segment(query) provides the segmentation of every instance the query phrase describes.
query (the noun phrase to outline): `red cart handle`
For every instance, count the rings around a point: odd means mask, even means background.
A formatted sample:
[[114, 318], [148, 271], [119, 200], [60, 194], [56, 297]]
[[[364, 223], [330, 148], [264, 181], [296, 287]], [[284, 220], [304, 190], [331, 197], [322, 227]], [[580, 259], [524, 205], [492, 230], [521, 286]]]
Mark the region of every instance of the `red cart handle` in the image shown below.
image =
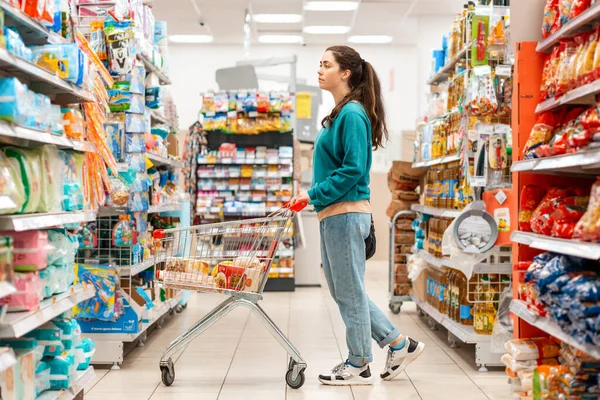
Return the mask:
[[299, 212], [301, 211], [309, 205], [308, 201], [304, 200], [301, 201], [297, 203], [292, 206], [290, 206], [289, 202], [285, 203], [286, 204], [282, 207], [289, 209], [294, 212]]

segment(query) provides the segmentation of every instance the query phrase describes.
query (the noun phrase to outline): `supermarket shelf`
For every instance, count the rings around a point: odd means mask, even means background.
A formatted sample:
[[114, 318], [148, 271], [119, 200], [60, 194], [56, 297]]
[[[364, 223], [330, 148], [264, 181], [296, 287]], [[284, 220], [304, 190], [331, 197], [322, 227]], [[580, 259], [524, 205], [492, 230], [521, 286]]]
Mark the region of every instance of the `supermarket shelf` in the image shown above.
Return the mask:
[[433, 207], [425, 206], [418, 204], [413, 204], [411, 208], [413, 212], [414, 211], [429, 215], [440, 217], [455, 218], [463, 212], [459, 210], [454, 210], [444, 209]]
[[600, 149], [592, 149], [584, 151], [568, 154], [558, 156], [541, 158], [524, 160], [513, 163], [511, 170], [513, 172], [530, 172], [546, 174], [581, 174], [598, 175], [600, 168]]
[[72, 103], [91, 102], [95, 100], [90, 93], [84, 89], [78, 86], [66, 81], [34, 64], [15, 56], [4, 49], [0, 48], [0, 68], [3, 72], [7, 73], [29, 83], [29, 86], [33, 91], [49, 95], [56, 102], [63, 104]]
[[[413, 254], [433, 267], [439, 270], [443, 268], [450, 268], [458, 270], [464, 273], [464, 268], [453, 263], [447, 258], [441, 259], [434, 256], [424, 250], [419, 250], [413, 249]], [[491, 264], [479, 263], [474, 266], [473, 271], [474, 274], [484, 274], [488, 273], [507, 274], [511, 274], [512, 270], [512, 266], [511, 263], [501, 264]]]
[[412, 164], [413, 169], [414, 168], [422, 168], [437, 165], [461, 160], [459, 155], [448, 155], [450, 156], [446, 156], [439, 158], [437, 158], [432, 160], [417, 162]]
[[281, 146], [293, 146], [294, 136], [292, 132], [265, 132], [257, 134], [229, 134], [217, 131], [208, 131], [206, 137], [209, 144], [209, 148], [217, 150], [221, 143], [235, 143], [238, 148], [245, 148], [250, 147], [265, 146], [269, 148], [277, 148]]
[[163, 124], [170, 125], [170, 122], [162, 115], [156, 110], [148, 108], [151, 118], [154, 122], [157, 122]]
[[5, 24], [7, 26], [15, 26], [23, 40], [27, 45], [36, 44], [59, 43], [67, 41], [59, 35], [53, 32], [50, 32], [38, 22], [28, 16], [17, 7], [13, 6], [6, 1], [0, 1], [0, 7], [4, 12], [7, 20]]
[[95, 146], [89, 142], [72, 140], [64, 136], [59, 136], [29, 128], [23, 127], [0, 120], [0, 143], [24, 147], [39, 146], [49, 144], [55, 145], [60, 148], [71, 149], [84, 152], [96, 152]]
[[39, 307], [36, 311], [27, 312], [7, 313], [0, 324], [0, 338], [18, 338], [24, 335], [56, 317], [64, 312], [69, 310], [79, 303], [93, 297], [96, 291], [92, 285], [87, 285], [83, 286], [80, 284], [71, 287], [69, 291], [52, 297], [41, 302]]
[[526, 245], [532, 248], [593, 260], [600, 260], [600, 244], [552, 237], [529, 232], [514, 231], [511, 236], [511, 241], [517, 243]]
[[170, 79], [164, 75], [164, 73], [159, 70], [148, 58], [140, 54], [138, 54], [138, 59], [143, 62], [147, 72], [151, 72], [155, 73], [158, 77], [162, 85], [170, 85], [171, 83]]
[[12, 350], [8, 352], [3, 352], [1, 356], [0, 357], [0, 374], [2, 373], [16, 364], [16, 358], [14, 353]]
[[77, 376], [76, 380], [73, 385], [69, 389], [57, 391], [53, 390], [42, 392], [35, 400], [72, 400], [76, 399], [79, 394], [91, 383], [95, 376], [95, 371], [93, 367], [89, 367], [86, 371], [77, 371]]
[[211, 166], [234, 165], [292, 165], [294, 160], [290, 159], [279, 159], [275, 160], [261, 159], [256, 159], [255, 161], [251, 161], [231, 159], [221, 159], [214, 163], [211, 163], [206, 161], [198, 160], [198, 166]]
[[0, 284], [0, 298], [2, 298], [16, 292], [16, 288], [13, 285], [13, 284], [7, 281], [1, 281]]
[[491, 335], [482, 335], [475, 333], [475, 332], [472, 326], [462, 325], [454, 321], [447, 316], [442, 314], [428, 303], [420, 301], [417, 297], [413, 295], [412, 299], [417, 305], [421, 309], [433, 319], [444, 327], [455, 336], [464, 343], [473, 344], [484, 342], [491, 342]]
[[27, 231], [27, 230], [44, 229], [67, 224], [87, 222], [92, 221], [96, 219], [96, 213], [92, 211], [76, 211], [72, 212], [50, 213], [42, 213], [0, 216], [0, 230]]
[[427, 84], [430, 85], [436, 85], [436, 84], [446, 80], [450, 74], [454, 71], [456, 64], [465, 57], [467, 52], [470, 49], [471, 45], [466, 45], [455, 57], [448, 61], [448, 63], [437, 72], [432, 78], [428, 80]]
[[537, 44], [536, 51], [541, 52], [549, 52], [557, 43], [558, 45], [560, 39], [571, 36], [579, 31], [584, 27], [600, 19], [600, 4], [595, 4], [568, 23], [563, 26], [559, 30], [542, 41]]
[[185, 167], [183, 162], [168, 158], [163, 157], [152, 153], [146, 153], [146, 157], [156, 166], [167, 166], [175, 168], [181, 168]]
[[165, 257], [157, 259], [158, 258], [152, 258], [141, 263], [126, 267], [118, 267], [120, 277], [125, 277], [134, 276], [152, 267], [161, 262], [165, 261]]
[[517, 300], [513, 300], [511, 304], [510, 311], [515, 315], [541, 330], [578, 349], [600, 360], [600, 347], [584, 343], [585, 344], [580, 343], [562, 330], [560, 326], [547, 317], [540, 317], [529, 310], [524, 302]]
[[148, 211], [149, 214], [155, 213], [170, 212], [179, 211], [183, 208], [181, 203], [175, 203], [173, 204], [165, 204], [157, 206], [150, 206], [149, 210]]
[[557, 99], [552, 98], [538, 104], [536, 108], [536, 113], [540, 113], [552, 110], [558, 107], [569, 104], [582, 105], [591, 105], [595, 104], [596, 95], [600, 90], [600, 79], [572, 90]]

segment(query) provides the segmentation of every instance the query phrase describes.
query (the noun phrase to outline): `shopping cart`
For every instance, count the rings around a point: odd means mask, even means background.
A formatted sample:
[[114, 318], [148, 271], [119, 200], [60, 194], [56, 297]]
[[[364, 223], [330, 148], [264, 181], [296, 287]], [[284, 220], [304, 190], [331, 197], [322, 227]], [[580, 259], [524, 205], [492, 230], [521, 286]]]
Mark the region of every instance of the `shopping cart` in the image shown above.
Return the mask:
[[291, 225], [293, 213], [302, 210], [307, 204], [300, 203], [290, 207], [285, 207], [265, 218], [210, 224], [184, 228], [157, 230], [154, 234], [156, 248], [155, 257], [162, 262], [156, 272], [157, 278], [167, 289], [184, 289], [210, 293], [222, 293], [230, 296], [171, 343], [164, 353], [160, 361], [162, 381], [166, 386], [173, 385], [175, 373], [172, 356], [230, 312], [240, 306], [249, 308], [287, 352], [291, 356], [285, 378], [288, 385], [295, 389], [300, 388], [305, 382], [305, 371], [307, 364], [295, 347], [258, 304], [266, 284], [270, 268], [279, 244]]

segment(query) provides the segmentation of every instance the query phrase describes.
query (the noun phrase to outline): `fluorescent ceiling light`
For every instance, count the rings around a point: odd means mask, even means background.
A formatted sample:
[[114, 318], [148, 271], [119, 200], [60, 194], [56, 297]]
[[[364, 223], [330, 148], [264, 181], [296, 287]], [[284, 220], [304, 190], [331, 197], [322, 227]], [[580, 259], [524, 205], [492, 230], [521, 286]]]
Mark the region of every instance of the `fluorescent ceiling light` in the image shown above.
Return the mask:
[[348, 39], [348, 43], [361, 44], [383, 44], [392, 42], [393, 38], [392, 36], [384, 35], [358, 35], [354, 36], [350, 36]]
[[305, 3], [304, 9], [308, 11], [353, 11], [357, 9], [360, 3], [356, 1], [309, 1]]
[[350, 30], [350, 26], [307, 26], [302, 30], [306, 33], [311, 34], [347, 34]]
[[256, 14], [252, 16], [253, 21], [257, 23], [300, 23], [302, 20], [302, 15], [298, 14]]
[[170, 42], [177, 43], [210, 43], [214, 41], [213, 36], [209, 35], [172, 35], [168, 37]]
[[261, 35], [257, 38], [260, 43], [271, 44], [301, 44], [303, 41], [303, 37], [299, 35]]

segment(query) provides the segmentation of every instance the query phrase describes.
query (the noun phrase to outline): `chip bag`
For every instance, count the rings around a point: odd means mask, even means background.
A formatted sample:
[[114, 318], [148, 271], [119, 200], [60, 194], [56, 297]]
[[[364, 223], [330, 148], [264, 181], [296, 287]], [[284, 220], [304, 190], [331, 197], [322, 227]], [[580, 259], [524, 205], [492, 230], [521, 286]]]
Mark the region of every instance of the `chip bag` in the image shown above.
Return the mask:
[[588, 241], [596, 241], [600, 239], [600, 178], [592, 186], [590, 194], [590, 199], [587, 210], [578, 222], [573, 233], [573, 238]]
[[537, 158], [535, 151], [538, 147], [549, 142], [552, 136], [553, 129], [556, 122], [554, 114], [550, 112], [545, 112], [538, 116], [536, 123], [533, 127], [528, 140], [525, 146], [524, 153], [524, 158], [528, 159], [533, 158]]

